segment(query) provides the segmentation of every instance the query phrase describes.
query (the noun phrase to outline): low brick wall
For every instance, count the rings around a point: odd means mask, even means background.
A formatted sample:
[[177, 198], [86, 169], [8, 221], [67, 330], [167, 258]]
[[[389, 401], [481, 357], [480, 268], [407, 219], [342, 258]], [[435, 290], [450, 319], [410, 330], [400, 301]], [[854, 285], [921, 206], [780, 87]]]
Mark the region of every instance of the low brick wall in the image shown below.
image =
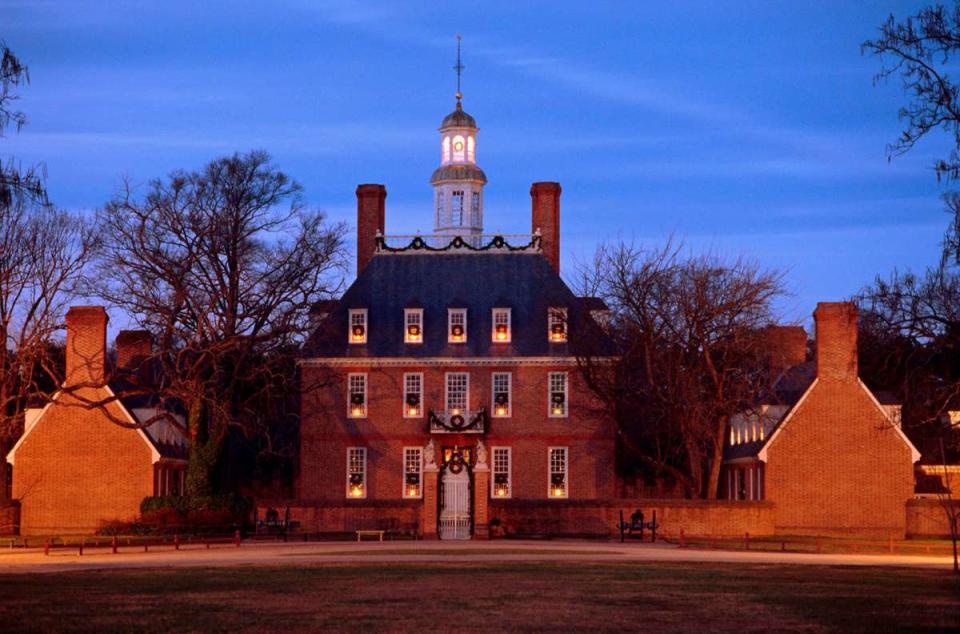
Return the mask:
[[258, 502], [256, 511], [258, 520], [264, 519], [269, 509], [277, 510], [280, 520], [285, 518], [289, 508], [289, 521], [299, 523], [300, 530], [306, 532], [332, 533], [349, 532], [360, 530], [385, 530], [416, 534], [422, 533], [419, 526], [420, 514], [419, 501], [378, 501], [338, 502], [322, 501], [314, 502], [293, 501], [288, 502], [268, 503]]
[[20, 514], [20, 502], [15, 500], [6, 501], [0, 502], [0, 535], [6, 536], [19, 534]]
[[713, 500], [620, 499], [594, 502], [558, 501], [514, 501], [490, 500], [490, 518], [499, 520], [507, 535], [532, 535], [609, 537], [616, 535], [620, 510], [627, 522], [635, 510], [642, 510], [646, 521], [650, 520], [655, 509], [659, 526], [658, 533], [666, 537], [676, 537], [682, 529], [687, 535], [740, 536], [747, 532], [755, 536], [774, 534], [773, 503]]
[[906, 505], [906, 533], [908, 538], [937, 537], [950, 537], [950, 532], [947, 513], [943, 504], [952, 505], [952, 514], [960, 513], [960, 500], [942, 501], [935, 499], [922, 498], [909, 500]]

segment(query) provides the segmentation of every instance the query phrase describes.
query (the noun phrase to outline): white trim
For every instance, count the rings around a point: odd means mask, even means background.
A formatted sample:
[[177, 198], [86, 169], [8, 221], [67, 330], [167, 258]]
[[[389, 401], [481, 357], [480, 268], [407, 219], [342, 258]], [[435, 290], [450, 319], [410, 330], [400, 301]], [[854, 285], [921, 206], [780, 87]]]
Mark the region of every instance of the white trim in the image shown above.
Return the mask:
[[[419, 345], [423, 343], [425, 334], [424, 329], [424, 309], [420, 308], [404, 308], [403, 332], [402, 334], [404, 343], [414, 345]], [[414, 340], [409, 339], [408, 329], [410, 325], [409, 318], [414, 315], [420, 316], [417, 324], [420, 329], [419, 339]]]
[[[508, 446], [494, 446], [490, 448], [490, 470], [491, 470], [489, 495], [491, 499], [512, 499], [512, 449]], [[498, 450], [506, 452], [507, 460], [507, 491], [505, 496], [495, 496], [494, 492], [496, 485], [495, 481], [497, 473], [496, 466], [496, 454]]]
[[912, 464], [917, 462], [921, 459], [921, 454], [903, 432], [900, 425], [894, 424], [887, 412], [862, 380], [858, 378], [858, 382], [861, 387], [867, 394], [872, 402], [886, 419], [890, 421], [892, 426], [904, 442], [911, 450]]
[[[569, 470], [569, 446], [549, 446], [547, 454], [547, 499], [565, 499], [569, 498], [570, 479]], [[564, 494], [561, 496], [555, 496], [551, 495], [552, 479], [553, 472], [551, 463], [553, 450], [564, 450], [564, 463], [563, 467], [564, 483]]]
[[[572, 356], [491, 357], [427, 357], [423, 358], [411, 357], [379, 357], [375, 358], [341, 357], [314, 357], [297, 360], [298, 365], [310, 367], [387, 367], [410, 366], [449, 366], [453, 364], [464, 366], [504, 366], [508, 365], [527, 366], [577, 366], [577, 358]], [[604, 361], [613, 360], [612, 356], [598, 360]]]
[[[423, 418], [425, 410], [424, 403], [424, 372], [407, 372], [403, 374], [403, 389], [402, 412], [402, 417], [408, 419], [419, 419]], [[418, 404], [419, 413], [415, 415], [408, 414], [409, 407], [407, 403], [407, 398], [409, 394], [407, 390], [407, 376], [419, 376], [419, 406]]]
[[[448, 308], [447, 341], [449, 343], [459, 344], [466, 343], [468, 339], [468, 317], [466, 308]], [[452, 316], [455, 314], [462, 314], [463, 318], [463, 335], [461, 340], [453, 340], [452, 329]]]
[[[364, 308], [365, 309], [348, 309], [348, 324], [347, 333], [348, 343], [354, 345], [362, 345], [366, 344], [369, 338], [369, 323], [368, 310]], [[363, 323], [364, 333], [362, 341], [360, 340], [354, 340], [352, 332], [353, 330], [353, 319], [354, 315], [363, 315]]]
[[444, 411], [449, 415], [450, 411], [449, 400], [449, 377], [452, 375], [464, 375], [466, 378], [465, 384], [464, 407], [464, 411], [460, 414], [466, 417], [466, 411], [470, 409], [470, 372], [465, 372], [456, 371], [454, 372], [446, 372], [444, 375]]
[[820, 378], [816, 378], [807, 389], [801, 397], [790, 410], [784, 419], [780, 423], [757, 454], [757, 458], [761, 461], [766, 462], [768, 449], [778, 436], [786, 425], [800, 408], [812, 391], [818, 384]]
[[[490, 383], [491, 395], [490, 407], [491, 417], [500, 418], [508, 418], [512, 417], [513, 392], [512, 385], [512, 372], [508, 371], [495, 371], [490, 373]], [[493, 378], [498, 374], [507, 376], [507, 410], [505, 414], [501, 415], [496, 413], [497, 404], [496, 399], [495, 379]]]
[[[547, 410], [548, 418], [569, 418], [570, 408], [570, 399], [569, 372], [565, 371], [552, 371], [547, 373]], [[552, 387], [552, 375], [562, 374], [564, 378], [563, 384], [564, 408], [562, 414], [554, 414], [553, 409], [552, 396], [553, 392]]]
[[[512, 310], [508, 307], [495, 307], [491, 309], [491, 341], [494, 343], [510, 343], [512, 340]], [[506, 326], [507, 330], [505, 339], [498, 339], [496, 331], [498, 314], [501, 315], [506, 315]]]
[[[354, 372], [347, 375], [347, 386], [346, 413], [348, 418], [355, 419], [363, 419], [368, 417], [369, 409], [369, 396], [370, 390], [368, 374], [364, 372]], [[362, 414], [353, 414], [353, 406], [352, 399], [353, 393], [351, 383], [351, 379], [358, 376], [363, 378], [363, 399]]]
[[57, 391], [43, 408], [40, 413], [36, 418], [32, 426], [24, 432], [11, 449], [6, 456], [6, 460], [9, 464], [14, 465], [15, 453], [28, 436], [37, 426], [39, 424], [49, 408], [57, 398], [61, 392]]
[[[403, 499], [422, 499], [424, 482], [423, 473], [423, 464], [422, 460], [423, 452], [423, 447], [419, 446], [404, 446], [402, 449], [402, 489], [401, 494]], [[407, 471], [407, 451], [414, 451], [418, 452], [418, 495], [412, 496], [407, 494], [407, 488], [406, 477], [409, 473], [413, 473]]]

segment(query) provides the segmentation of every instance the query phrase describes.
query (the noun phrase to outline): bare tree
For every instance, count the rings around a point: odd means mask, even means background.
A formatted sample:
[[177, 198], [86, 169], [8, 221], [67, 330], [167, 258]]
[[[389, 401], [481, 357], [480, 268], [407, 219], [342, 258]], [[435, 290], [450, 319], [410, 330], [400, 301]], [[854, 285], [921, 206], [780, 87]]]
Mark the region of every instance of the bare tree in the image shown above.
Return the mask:
[[[953, 138], [948, 156], [935, 160], [933, 166], [937, 178], [952, 182], [960, 178], [960, 104], [958, 100], [958, 86], [950, 75], [960, 49], [960, 4], [948, 9], [939, 5], [922, 8], [916, 15], [899, 22], [892, 14], [881, 27], [879, 37], [862, 43], [860, 51], [881, 58], [883, 66], [874, 81], [884, 81], [899, 75], [908, 103], [899, 109], [899, 116], [905, 125], [897, 140], [887, 146], [888, 159], [908, 152], [921, 139], [936, 130], [942, 130]], [[960, 261], [960, 210], [956, 192], [948, 192], [944, 197], [948, 211], [954, 215], [946, 234], [944, 255]]]
[[716, 497], [724, 439], [731, 416], [755, 406], [760, 395], [770, 386], [769, 355], [759, 331], [773, 322], [772, 301], [783, 292], [779, 273], [764, 271], [742, 260], [725, 262], [714, 256], [682, 257], [680, 248], [670, 244], [661, 249], [649, 251], [621, 244], [601, 248], [590, 270], [583, 277], [586, 282], [584, 292], [601, 296], [612, 310], [607, 332], [615, 347], [615, 363], [596, 363], [597, 351], [589, 342], [579, 342], [579, 360], [589, 385], [608, 406], [619, 427], [620, 439], [630, 447], [635, 458], [653, 467], [655, 475], [669, 474], [682, 483], [689, 497]]
[[227, 432], [233, 426], [249, 432], [271, 425], [269, 402], [286, 399], [298, 385], [287, 359], [305, 335], [309, 309], [316, 301], [332, 296], [342, 285], [344, 226], [327, 224], [323, 213], [307, 209], [301, 201], [301, 186], [277, 169], [264, 151], [216, 159], [198, 172], [175, 172], [165, 180], [153, 180], [141, 198], [129, 186], [102, 210], [101, 221], [106, 240], [98, 293], [156, 335], [161, 381], [143, 388], [184, 404], [191, 455], [186, 482], [189, 495], [202, 496], [212, 492], [211, 473]]
[[[18, 131], [26, 124], [26, 117], [24, 113], [13, 108], [13, 104], [19, 97], [16, 89], [29, 83], [29, 70], [2, 40], [0, 41], [0, 139], [4, 136], [7, 129], [12, 126]], [[18, 198], [28, 199], [40, 203], [47, 203], [42, 166], [22, 168], [12, 156], [0, 162], [0, 206], [13, 206]]]

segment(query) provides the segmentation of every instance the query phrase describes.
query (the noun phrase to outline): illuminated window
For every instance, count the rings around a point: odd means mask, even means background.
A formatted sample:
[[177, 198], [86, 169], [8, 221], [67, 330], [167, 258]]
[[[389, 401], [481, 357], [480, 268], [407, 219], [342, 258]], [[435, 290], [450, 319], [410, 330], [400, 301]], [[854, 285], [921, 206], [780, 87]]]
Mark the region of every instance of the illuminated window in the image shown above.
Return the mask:
[[475, 162], [475, 141], [474, 137], [470, 136], [467, 139], [467, 160], [470, 162]]
[[472, 214], [471, 219], [474, 226], [480, 226], [480, 193], [475, 190], [472, 194]]
[[467, 337], [467, 333], [466, 329], [467, 325], [466, 318], [467, 318], [466, 309], [448, 309], [448, 341], [454, 343], [462, 343], [466, 341]]
[[507, 417], [511, 416], [511, 389], [512, 377], [510, 372], [494, 372], [491, 377], [493, 408], [493, 417]]
[[457, 135], [452, 139], [452, 147], [453, 151], [452, 158], [454, 162], [463, 162], [465, 159], [465, 141], [463, 136]]
[[348, 413], [351, 418], [362, 418], [367, 416], [367, 375], [363, 373], [350, 373], [348, 376]]
[[420, 498], [422, 495], [422, 449], [419, 447], [406, 447], [404, 450], [404, 479], [403, 498]]
[[550, 372], [548, 376], [549, 388], [549, 417], [566, 417], [568, 413], [568, 403], [567, 392], [568, 374], [565, 372]]
[[511, 449], [508, 447], [492, 447], [492, 469], [493, 475], [492, 480], [491, 497], [503, 499], [511, 497]]
[[568, 494], [568, 484], [567, 480], [568, 462], [568, 451], [566, 447], [549, 447], [549, 478], [548, 497], [555, 498], [566, 498]]
[[448, 415], [453, 416], [466, 416], [468, 404], [469, 386], [469, 375], [466, 373], [446, 373], [446, 410]]
[[442, 143], [442, 163], [449, 163], [451, 156], [451, 141], [450, 137], [444, 136]]
[[404, 341], [407, 343], [421, 343], [423, 340], [423, 309], [404, 309]]
[[367, 309], [349, 309], [349, 329], [348, 338], [350, 343], [355, 344], [363, 344], [367, 342]]
[[366, 498], [366, 490], [367, 452], [366, 447], [347, 447], [347, 456], [346, 493], [348, 498]]
[[464, 200], [464, 192], [460, 190], [454, 190], [452, 194], [451, 221], [451, 225], [455, 225], [459, 226], [463, 224]]
[[552, 342], [563, 342], [567, 341], [567, 312], [566, 308], [561, 308], [556, 307], [548, 309], [548, 340]]
[[507, 308], [494, 308], [492, 311], [492, 320], [493, 324], [492, 335], [492, 341], [502, 343], [511, 341], [511, 309]]
[[423, 411], [422, 399], [423, 383], [423, 373], [404, 373], [404, 405], [403, 416], [406, 418], [418, 418], [422, 417]]

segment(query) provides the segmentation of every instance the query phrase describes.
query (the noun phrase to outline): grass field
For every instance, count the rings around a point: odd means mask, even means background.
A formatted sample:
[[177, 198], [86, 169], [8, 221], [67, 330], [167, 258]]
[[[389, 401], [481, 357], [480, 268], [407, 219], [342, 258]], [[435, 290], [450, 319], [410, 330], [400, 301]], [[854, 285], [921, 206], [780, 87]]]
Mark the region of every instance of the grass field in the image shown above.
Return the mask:
[[474, 631], [514, 630], [675, 632], [680, 631], [943, 631], [960, 629], [960, 594], [955, 580], [946, 572], [906, 568], [692, 564], [469, 564], [420, 564], [192, 569], [111, 570], [47, 574], [0, 576], [0, 631], [172, 631], [285, 630]]

